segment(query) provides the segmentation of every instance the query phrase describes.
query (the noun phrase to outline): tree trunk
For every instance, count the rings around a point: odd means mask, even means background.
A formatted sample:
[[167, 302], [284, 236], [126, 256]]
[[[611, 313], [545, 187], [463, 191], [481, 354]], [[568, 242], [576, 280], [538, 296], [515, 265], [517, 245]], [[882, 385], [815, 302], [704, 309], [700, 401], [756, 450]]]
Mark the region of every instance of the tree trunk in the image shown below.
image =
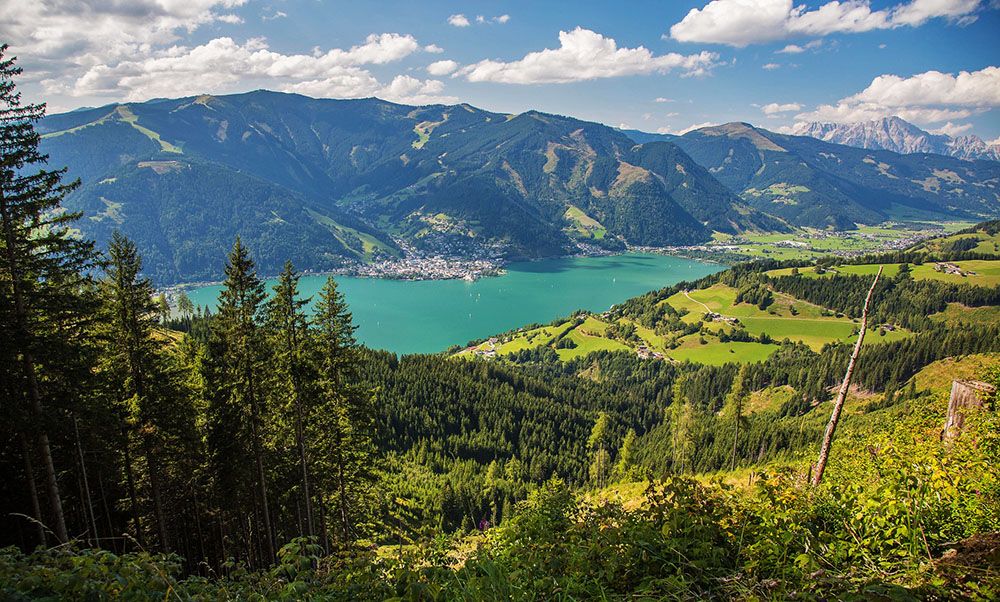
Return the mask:
[[343, 448], [345, 444], [342, 430], [338, 426], [337, 439], [337, 482], [339, 498], [339, 507], [343, 531], [343, 543], [347, 543], [350, 539], [350, 529], [348, 517], [346, 488], [345, 461], [344, 452]]
[[312, 536], [314, 532], [312, 512], [312, 508], [307, 459], [304, 436], [304, 429], [301, 403], [297, 390], [295, 394], [296, 414], [296, 436], [301, 469], [303, 486], [303, 497], [305, 514], [306, 532], [306, 536]]
[[962, 380], [954, 380], [950, 396], [946, 423], [942, 433], [942, 439], [949, 443], [955, 440], [961, 433], [963, 429], [967, 413], [984, 408], [987, 397], [995, 391], [993, 386], [985, 382]]
[[128, 433], [123, 424], [121, 431], [123, 442], [123, 452], [128, 491], [130, 499], [130, 510], [132, 515], [132, 519], [135, 539], [139, 543], [140, 547], [145, 547], [142, 530], [138, 505], [135, 480], [133, 470], [129, 438]]
[[168, 537], [168, 533], [163, 509], [161, 487], [159, 473], [159, 465], [148, 441], [145, 445], [145, 458], [150, 481], [150, 491], [154, 507], [154, 513], [157, 524], [158, 533], [160, 542], [161, 550], [165, 552], [169, 552], [171, 547]]
[[68, 541], [68, 536], [58, 483], [45, 422], [45, 417], [36, 375], [35, 364], [28, 340], [30, 334], [21, 279], [20, 268], [15, 251], [15, 240], [12, 219], [4, 192], [0, 188], [0, 217], [3, 221], [7, 261], [14, 302], [14, 321], [24, 347], [21, 351], [21, 364], [27, 384], [32, 413], [38, 429], [37, 441], [45, 473], [45, 484], [55, 524], [55, 533], [61, 544]]
[[100, 547], [96, 521], [93, 508], [91, 495], [83, 450], [79, 432], [77, 416], [73, 415], [73, 422], [74, 432], [77, 454], [80, 467], [83, 488], [84, 508], [91, 532], [91, 539], [93, 547]]
[[294, 320], [288, 327], [290, 334], [289, 347], [292, 354], [292, 360], [290, 367], [296, 416], [296, 438], [302, 475], [303, 489], [303, 497], [306, 517], [306, 535], [310, 536], [314, 535], [313, 516], [305, 438], [305, 421], [302, 403], [302, 394], [297, 363], [299, 350], [299, 341], [296, 335]]
[[19, 436], [21, 443], [24, 456], [26, 478], [32, 506], [32, 516], [35, 521], [36, 534], [38, 541], [38, 545], [45, 546], [46, 542], [45, 528], [42, 519], [41, 511], [34, 474], [34, 470], [31, 458], [31, 451], [30, 446], [25, 435], [22, 432]]
[[740, 428], [741, 416], [741, 412], [739, 409], [737, 412], [734, 430], [732, 451], [731, 464], [731, 470], [735, 470], [737, 462], [738, 439]]
[[858, 356], [860, 352], [866, 332], [869, 308], [873, 294], [884, 267], [880, 266], [865, 299], [862, 316], [859, 335], [848, 364], [843, 381], [834, 404], [830, 420], [826, 428], [812, 482], [814, 486], [819, 485], [822, 479], [828, 459], [834, 435], [848, 392]]
[[261, 507], [261, 512], [264, 516], [264, 540], [267, 557], [265, 564], [269, 567], [274, 561], [274, 532], [271, 528], [271, 515], [267, 501], [267, 482], [264, 475], [264, 450], [261, 444], [258, 423], [260, 419], [260, 410], [257, 406], [257, 400], [254, 394], [253, 384], [250, 384], [250, 404], [253, 414], [250, 418], [253, 431], [253, 438], [254, 454], [257, 464], [257, 486], [260, 497]]

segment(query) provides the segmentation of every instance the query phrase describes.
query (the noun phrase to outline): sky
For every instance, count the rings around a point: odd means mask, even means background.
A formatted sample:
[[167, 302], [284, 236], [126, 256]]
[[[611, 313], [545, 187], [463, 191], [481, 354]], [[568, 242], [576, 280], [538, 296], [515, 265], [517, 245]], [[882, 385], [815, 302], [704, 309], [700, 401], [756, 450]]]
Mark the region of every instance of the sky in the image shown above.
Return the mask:
[[895, 114], [928, 130], [955, 135], [973, 134], [1000, 144], [1000, 0], [825, 0], [795, 3], [791, 0], [522, 1], [206, 0], [0, 0], [0, 37], [25, 71], [18, 83], [26, 101], [48, 103], [50, 112], [155, 98], [242, 92], [262, 88], [330, 98], [377, 97], [406, 104], [466, 103], [497, 112], [516, 113], [532, 109], [651, 132], [678, 133], [705, 125], [742, 121], [782, 132], [803, 121], [856, 122]]

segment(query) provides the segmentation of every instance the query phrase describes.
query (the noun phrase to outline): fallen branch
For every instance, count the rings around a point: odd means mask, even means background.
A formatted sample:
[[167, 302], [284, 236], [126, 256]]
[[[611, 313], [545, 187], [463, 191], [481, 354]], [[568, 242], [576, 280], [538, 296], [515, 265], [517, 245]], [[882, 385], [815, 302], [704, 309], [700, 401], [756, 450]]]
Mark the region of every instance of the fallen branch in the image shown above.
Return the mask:
[[869, 290], [864, 303], [859, 335], [849, 361], [842, 384], [835, 401], [831, 417], [826, 429], [812, 481], [812, 485], [818, 485], [821, 481], [827, 462], [833, 438], [847, 395], [851, 382], [857, 358], [860, 352], [867, 328], [868, 314], [871, 300], [875, 289], [883, 270], [883, 266], [880, 266]]

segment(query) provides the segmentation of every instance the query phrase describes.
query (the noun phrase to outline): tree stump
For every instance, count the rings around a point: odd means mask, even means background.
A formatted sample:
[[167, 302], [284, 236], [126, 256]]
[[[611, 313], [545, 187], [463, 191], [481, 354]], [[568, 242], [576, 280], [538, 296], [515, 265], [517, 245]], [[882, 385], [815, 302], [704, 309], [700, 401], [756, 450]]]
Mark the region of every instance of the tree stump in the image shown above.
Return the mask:
[[992, 385], [980, 381], [954, 380], [949, 401], [947, 419], [942, 435], [943, 441], [952, 441], [960, 435], [964, 426], [966, 413], [970, 410], [978, 410], [984, 408], [988, 398], [996, 390]]

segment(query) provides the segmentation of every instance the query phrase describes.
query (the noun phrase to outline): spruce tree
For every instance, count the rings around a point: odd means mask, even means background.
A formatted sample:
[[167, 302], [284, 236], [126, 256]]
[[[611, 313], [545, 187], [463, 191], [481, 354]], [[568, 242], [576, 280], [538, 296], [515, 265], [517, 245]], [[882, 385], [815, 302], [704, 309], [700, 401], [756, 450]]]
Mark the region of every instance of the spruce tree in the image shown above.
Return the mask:
[[[245, 519], [239, 503], [233, 503], [243, 496], [236, 491], [248, 488], [257, 520], [251, 540], [244, 536], [244, 541], [262, 565], [270, 565], [275, 557], [274, 534], [270, 509], [264, 457], [264, 428], [266, 420], [263, 380], [266, 366], [266, 351], [260, 324], [262, 304], [265, 298], [264, 285], [258, 277], [248, 251], [237, 237], [225, 268], [225, 279], [218, 306], [218, 312], [212, 323], [211, 360], [206, 362], [206, 380], [211, 383], [210, 402], [210, 448], [214, 460], [220, 507], [232, 508], [233, 524], [238, 526]], [[247, 456], [252, 457], [253, 468], [248, 470]]]
[[74, 349], [80, 343], [74, 332], [89, 316], [92, 310], [85, 295], [88, 283], [82, 275], [93, 267], [95, 257], [92, 244], [70, 235], [69, 227], [80, 214], [61, 210], [64, 197], [79, 185], [79, 181], [63, 182], [66, 169], [50, 170], [45, 168], [48, 157], [39, 152], [40, 138], [33, 125], [45, 115], [45, 105], [22, 103], [14, 81], [21, 73], [13, 58], [6, 58], [7, 45], [0, 47], [0, 297], [5, 353], [5, 377], [15, 398], [14, 417], [34, 442], [35, 453], [43, 474], [42, 484], [50, 510], [51, 525], [58, 540], [67, 541], [68, 535], [50, 436], [59, 418], [50, 409], [61, 404], [71, 411], [75, 398], [53, 392], [57, 374], [65, 372], [80, 356]]
[[323, 476], [324, 498], [333, 501], [341, 542], [348, 543], [353, 540], [363, 495], [374, 480], [374, 409], [371, 392], [358, 387], [360, 359], [354, 333], [356, 328], [344, 297], [331, 276], [321, 290], [314, 319], [315, 333], [315, 348], [319, 378], [320, 399], [315, 421], [310, 425], [313, 432], [310, 438], [317, 442], [317, 463]]
[[733, 422], [733, 432], [730, 470], [735, 469], [737, 461], [738, 444], [740, 428], [745, 419], [744, 414], [744, 400], [746, 396], [746, 392], [749, 368], [749, 364], [743, 364], [738, 371], [722, 409], [722, 414]]
[[266, 322], [270, 346], [275, 358], [271, 372], [273, 383], [271, 389], [276, 398], [276, 405], [285, 411], [294, 427], [294, 434], [301, 481], [305, 524], [301, 532], [310, 536], [314, 534], [314, 522], [310, 481], [309, 453], [306, 438], [306, 430], [311, 410], [311, 383], [315, 380], [308, 351], [309, 334], [307, 317], [304, 309], [309, 299], [299, 299], [298, 283], [299, 277], [290, 261], [285, 266], [274, 289], [274, 294], [266, 305]]
[[136, 505], [136, 478], [131, 455], [132, 439], [136, 437], [145, 462], [158, 540], [162, 550], [170, 549], [163, 489], [163, 462], [160, 451], [169, 428], [165, 423], [168, 416], [168, 389], [170, 377], [163, 363], [163, 342], [154, 336], [159, 312], [152, 283], [141, 275], [142, 261], [135, 244], [119, 232], [114, 231], [109, 246], [106, 276], [101, 283], [102, 297], [106, 305], [107, 318], [103, 322], [107, 347], [102, 365], [119, 409], [123, 435], [122, 445], [136, 531], [141, 540], [141, 532]]

